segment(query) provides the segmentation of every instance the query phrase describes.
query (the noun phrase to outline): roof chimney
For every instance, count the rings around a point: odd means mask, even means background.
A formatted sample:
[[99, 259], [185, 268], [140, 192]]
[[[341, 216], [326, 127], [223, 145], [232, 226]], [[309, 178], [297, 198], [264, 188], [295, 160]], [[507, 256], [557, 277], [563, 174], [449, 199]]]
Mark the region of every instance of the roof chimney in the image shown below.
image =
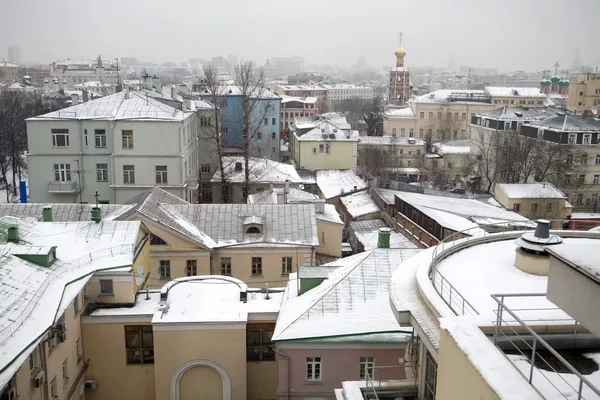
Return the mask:
[[77, 93], [72, 93], [71, 96], [71, 105], [78, 105], [79, 103], [79, 97]]
[[534, 237], [541, 239], [548, 239], [550, 236], [549, 232], [550, 222], [547, 220], [538, 220], [534, 235]]
[[380, 248], [388, 248], [390, 247], [390, 243], [391, 229], [387, 228], [381, 228], [379, 229], [378, 238], [378, 242], [377, 247]]
[[43, 210], [42, 217], [43, 222], [52, 222], [53, 220], [52, 210], [52, 206], [48, 205], [49, 206], [44, 206]]
[[84, 103], [89, 101], [89, 95], [87, 90], [85, 89], [83, 89], [82, 94], [82, 98]]
[[8, 227], [7, 232], [7, 240], [11, 242], [18, 243], [19, 241], [19, 235], [18, 226], [16, 225], [12, 225]]
[[289, 194], [289, 181], [287, 178], [285, 181], [284, 193]]
[[101, 220], [101, 210], [100, 208], [96, 206], [91, 208], [91, 220], [97, 222], [98, 224]]

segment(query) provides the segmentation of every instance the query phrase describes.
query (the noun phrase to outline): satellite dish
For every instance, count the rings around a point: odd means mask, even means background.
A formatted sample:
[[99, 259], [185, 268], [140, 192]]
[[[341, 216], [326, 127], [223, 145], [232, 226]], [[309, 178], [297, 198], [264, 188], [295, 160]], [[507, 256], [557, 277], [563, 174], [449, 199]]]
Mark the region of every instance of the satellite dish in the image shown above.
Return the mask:
[[136, 276], [136, 285], [139, 286], [143, 284], [145, 279], [144, 271], [144, 267], [142, 266], [138, 266], [136, 270], [137, 271]]

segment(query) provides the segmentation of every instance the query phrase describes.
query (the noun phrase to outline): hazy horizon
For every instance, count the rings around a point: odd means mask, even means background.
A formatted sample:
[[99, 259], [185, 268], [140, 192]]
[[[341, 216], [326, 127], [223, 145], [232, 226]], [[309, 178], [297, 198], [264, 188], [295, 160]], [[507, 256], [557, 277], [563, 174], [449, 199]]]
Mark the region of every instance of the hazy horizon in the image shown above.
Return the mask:
[[600, 35], [600, 28], [594, 28], [600, 9], [600, 0], [574, 0], [568, 4], [554, 0], [505, 0], [502, 4], [472, 0], [395, 0], [374, 0], [370, 2], [319, 0], [303, 0], [302, 7], [273, 0], [235, 1], [208, 4], [192, 0], [179, 0], [167, 3], [150, 0], [142, 2], [107, 0], [100, 2], [84, 2], [72, 0], [56, 0], [51, 3], [39, 0], [4, 0], [0, 21], [0, 58], [8, 60], [8, 47], [14, 45], [20, 48], [21, 61], [46, 63], [63, 59], [95, 58], [100, 53], [103, 58], [134, 57], [141, 61], [178, 63], [193, 58], [209, 59], [214, 56], [236, 55], [239, 60], [253, 60], [262, 66], [267, 58], [297, 56], [304, 57], [306, 64], [353, 66], [362, 55], [371, 66], [392, 65], [395, 61], [393, 53], [398, 44], [397, 32], [403, 31], [407, 67], [447, 66], [453, 54], [456, 67], [463, 65], [492, 68], [504, 71], [523, 70], [535, 73], [550, 68], [558, 61], [561, 69], [570, 67], [578, 47], [582, 64], [593, 67], [600, 66], [600, 46], [594, 43]]

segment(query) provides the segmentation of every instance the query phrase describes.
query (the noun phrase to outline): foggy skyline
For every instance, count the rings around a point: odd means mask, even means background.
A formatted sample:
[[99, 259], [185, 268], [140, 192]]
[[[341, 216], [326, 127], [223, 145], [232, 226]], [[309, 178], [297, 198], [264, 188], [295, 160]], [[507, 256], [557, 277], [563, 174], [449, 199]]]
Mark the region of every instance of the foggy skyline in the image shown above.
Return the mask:
[[495, 68], [501, 71], [525, 70], [534, 73], [550, 68], [557, 61], [562, 69], [570, 67], [578, 47], [582, 63], [593, 67], [600, 66], [600, 48], [597, 44], [600, 31], [596, 24], [600, 9], [600, 0], [574, 0], [568, 3], [555, 0], [506, 0], [502, 2], [467, 0], [388, 0], [356, 1], [308, 0], [292, 3], [269, 0], [209, 2], [194, 0], [156, 1], [106, 0], [99, 2], [68, 0], [4, 0], [0, 17], [0, 58], [8, 59], [8, 46], [20, 46], [21, 61], [46, 63], [63, 59], [95, 58], [100, 53], [104, 59], [119, 57], [134, 57], [141, 61], [180, 62], [195, 58], [209, 59], [214, 56], [233, 54], [240, 60], [253, 60], [262, 66], [268, 57], [302, 56], [307, 64], [353, 65], [362, 55], [371, 66], [390, 65], [396, 63], [393, 53], [398, 44], [397, 32], [403, 31], [407, 67], [447, 66], [453, 53], [456, 65]]

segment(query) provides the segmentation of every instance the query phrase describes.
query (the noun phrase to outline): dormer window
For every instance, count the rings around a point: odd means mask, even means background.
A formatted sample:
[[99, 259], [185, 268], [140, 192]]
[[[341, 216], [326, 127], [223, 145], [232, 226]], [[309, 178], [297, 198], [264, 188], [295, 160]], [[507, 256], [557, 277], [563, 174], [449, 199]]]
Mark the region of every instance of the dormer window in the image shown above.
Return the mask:
[[264, 230], [264, 222], [262, 217], [256, 216], [250, 216], [243, 219], [243, 229], [246, 234], [251, 234], [258, 235], [263, 234]]
[[260, 228], [259, 228], [255, 226], [249, 226], [248, 228], [247, 226], [246, 233], [249, 234], [259, 234], [261, 233]]

